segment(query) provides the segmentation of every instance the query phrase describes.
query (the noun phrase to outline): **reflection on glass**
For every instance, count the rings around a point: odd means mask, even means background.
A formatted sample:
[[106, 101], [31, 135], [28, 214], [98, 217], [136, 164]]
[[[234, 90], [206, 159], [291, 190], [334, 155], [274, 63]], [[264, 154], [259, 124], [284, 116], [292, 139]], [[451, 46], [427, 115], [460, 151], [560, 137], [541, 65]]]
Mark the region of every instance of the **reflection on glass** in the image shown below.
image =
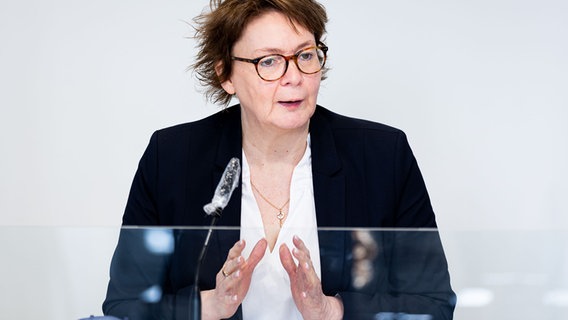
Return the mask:
[[[451, 319], [456, 297], [450, 287], [447, 265], [438, 234], [435, 230], [407, 231], [402, 232], [357, 229], [353, 230], [319, 230], [318, 235], [320, 244], [321, 276], [322, 289], [326, 295], [339, 295], [343, 301], [346, 319]], [[111, 264], [111, 277], [104, 306], [105, 314], [131, 319], [172, 319], [187, 318], [189, 293], [193, 280], [197, 258], [207, 232], [205, 229], [154, 229], [126, 228], [121, 230], [119, 241]], [[221, 229], [214, 231], [210, 244], [210, 251], [204, 260], [199, 279], [199, 289], [206, 290], [214, 288], [217, 274], [222, 267], [229, 248], [239, 239], [239, 229]]]

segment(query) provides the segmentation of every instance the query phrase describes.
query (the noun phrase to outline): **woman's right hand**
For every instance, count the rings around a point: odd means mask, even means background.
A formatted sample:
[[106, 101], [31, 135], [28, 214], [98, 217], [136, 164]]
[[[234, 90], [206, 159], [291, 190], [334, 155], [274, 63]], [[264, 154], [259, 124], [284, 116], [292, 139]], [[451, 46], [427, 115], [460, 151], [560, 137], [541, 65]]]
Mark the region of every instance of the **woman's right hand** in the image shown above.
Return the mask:
[[246, 244], [244, 240], [239, 240], [230, 250], [227, 258], [222, 268], [216, 275], [216, 286], [214, 290], [201, 291], [202, 307], [202, 320], [230, 318], [236, 311], [246, 295], [248, 291], [253, 271], [264, 255], [267, 247], [267, 241], [263, 238], [257, 242], [246, 262], [241, 254]]

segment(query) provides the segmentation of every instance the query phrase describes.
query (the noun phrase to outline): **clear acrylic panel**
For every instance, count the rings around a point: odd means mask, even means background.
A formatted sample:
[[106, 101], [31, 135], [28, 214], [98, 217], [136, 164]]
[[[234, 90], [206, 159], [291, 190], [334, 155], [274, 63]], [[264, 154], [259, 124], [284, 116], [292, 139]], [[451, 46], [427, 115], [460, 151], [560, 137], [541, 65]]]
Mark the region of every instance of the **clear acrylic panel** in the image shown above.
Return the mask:
[[[346, 319], [438, 319], [433, 314], [446, 314], [445, 309], [453, 303], [453, 291], [458, 296], [453, 319], [568, 319], [568, 232], [561, 230], [452, 231], [373, 229], [322, 229], [318, 231], [323, 286], [327, 293], [339, 293], [346, 305]], [[179, 303], [188, 296], [185, 286], [191, 284], [197, 256], [207, 233], [207, 228], [143, 228], [1, 227], [0, 242], [3, 258], [0, 267], [2, 290], [0, 305], [4, 319], [77, 319], [103, 315], [102, 304], [106, 297], [112, 258], [113, 277], [119, 280], [120, 293], [112, 299], [116, 305], [128, 303], [138, 306], [142, 316], [156, 314], [168, 318], [167, 314], [184, 313], [188, 303]], [[208, 289], [224, 260], [228, 244], [239, 238], [240, 229], [215, 228], [200, 276], [200, 289]], [[447, 286], [445, 260], [450, 274], [451, 292]], [[168, 296], [172, 297], [167, 308], [163, 306]]]

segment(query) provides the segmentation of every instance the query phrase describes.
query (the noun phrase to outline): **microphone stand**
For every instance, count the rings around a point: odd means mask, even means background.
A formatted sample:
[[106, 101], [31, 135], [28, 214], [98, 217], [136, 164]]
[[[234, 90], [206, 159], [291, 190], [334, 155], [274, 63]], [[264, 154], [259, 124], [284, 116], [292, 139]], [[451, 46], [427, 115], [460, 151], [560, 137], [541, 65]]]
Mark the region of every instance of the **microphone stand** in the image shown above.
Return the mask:
[[198, 258], [195, 275], [194, 283], [191, 290], [190, 299], [190, 304], [189, 308], [190, 312], [189, 319], [194, 320], [201, 320], [201, 299], [199, 285], [198, 283], [200, 271], [201, 266], [206, 254], [208, 247], [211, 235], [215, 226], [216, 226], [218, 220], [221, 216], [222, 208], [217, 207], [211, 215], [213, 216], [202, 249]]
[[223, 210], [228, 203], [233, 192], [237, 186], [239, 181], [241, 169], [240, 166], [240, 162], [238, 158], [231, 158], [227, 166], [215, 191], [212, 201], [203, 208], [206, 213], [212, 216], [211, 223], [200, 254], [198, 258], [195, 275], [194, 283], [191, 290], [189, 305], [189, 319], [194, 320], [201, 320], [201, 299], [198, 281], [199, 279], [200, 269], [206, 254], [212, 232]]

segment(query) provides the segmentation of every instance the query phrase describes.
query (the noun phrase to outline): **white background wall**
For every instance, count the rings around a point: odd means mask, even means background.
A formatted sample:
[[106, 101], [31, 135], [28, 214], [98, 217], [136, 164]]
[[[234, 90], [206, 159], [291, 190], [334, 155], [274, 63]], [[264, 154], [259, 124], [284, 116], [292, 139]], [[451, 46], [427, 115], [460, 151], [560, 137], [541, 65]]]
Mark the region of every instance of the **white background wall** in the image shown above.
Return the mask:
[[[319, 103], [340, 113], [386, 123], [406, 130], [427, 183], [442, 230], [567, 229], [568, 155], [568, 2], [562, 0], [394, 1], [354, 1], [322, 1], [329, 11], [329, 79], [323, 82]], [[195, 53], [191, 27], [187, 23], [207, 5], [208, 1], [167, 1], [1, 0], [0, 13], [0, 226], [119, 226], [131, 180], [151, 133], [156, 129], [201, 118], [219, 109], [205, 102], [187, 68]], [[108, 265], [118, 230], [106, 228], [79, 232], [38, 229], [5, 228], [3, 243], [13, 264], [3, 265], [4, 284], [19, 288], [1, 299], [5, 316], [20, 317], [31, 310], [23, 299], [14, 304], [9, 298], [38, 292], [32, 301], [43, 301], [31, 319], [50, 309], [53, 320], [97, 313], [104, 293]], [[11, 234], [24, 235], [30, 241], [15, 247], [10, 244]], [[92, 254], [92, 262], [75, 259], [79, 253]], [[108, 233], [108, 244], [95, 240]], [[450, 266], [455, 266], [456, 256], [449, 254]]]
[[[323, 82], [319, 102], [337, 112], [393, 125], [406, 131], [425, 177], [442, 228], [554, 228], [567, 226], [568, 162], [568, 3], [562, 0], [434, 1], [368, 1], [322, 1], [329, 11], [329, 79]], [[151, 133], [156, 129], [201, 118], [218, 110], [217, 106], [206, 103], [187, 67], [192, 63], [195, 50], [189, 21], [205, 7], [209, 1], [129, 1], [25, 0], [0, 3], [0, 107], [0, 139], [2, 154], [0, 161], [0, 223], [4, 225], [119, 225], [133, 174]]]

